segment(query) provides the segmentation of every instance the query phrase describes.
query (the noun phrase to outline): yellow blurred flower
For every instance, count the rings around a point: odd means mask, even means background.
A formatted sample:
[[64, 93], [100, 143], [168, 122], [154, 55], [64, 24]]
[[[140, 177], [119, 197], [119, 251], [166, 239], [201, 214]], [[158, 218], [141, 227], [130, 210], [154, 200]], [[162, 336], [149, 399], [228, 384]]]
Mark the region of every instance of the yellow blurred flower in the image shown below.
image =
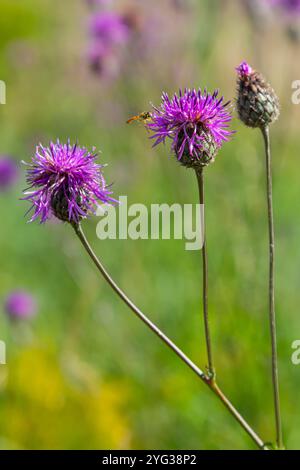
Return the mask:
[[7, 365], [8, 369], [8, 377], [2, 391], [3, 404], [2, 409], [2, 433], [0, 437], [0, 448], [2, 442], [11, 442], [14, 448], [49, 449], [71, 449], [128, 448], [130, 444], [130, 434], [128, 426], [125, 407], [131, 390], [121, 381], [107, 380], [99, 380], [97, 373], [92, 367], [79, 360], [75, 368], [73, 356], [71, 363], [71, 374], [68, 368], [69, 355], [62, 362], [53, 351], [37, 347], [31, 347], [24, 350]]

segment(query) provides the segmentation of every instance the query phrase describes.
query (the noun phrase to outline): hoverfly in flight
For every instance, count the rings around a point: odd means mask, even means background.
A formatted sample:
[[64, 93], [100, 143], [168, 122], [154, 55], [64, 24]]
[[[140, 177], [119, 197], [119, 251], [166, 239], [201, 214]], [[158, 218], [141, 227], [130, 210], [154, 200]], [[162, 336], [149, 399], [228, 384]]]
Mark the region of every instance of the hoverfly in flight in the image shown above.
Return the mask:
[[146, 123], [151, 121], [151, 116], [150, 112], [142, 112], [141, 114], [134, 116], [127, 120], [127, 124], [131, 124], [132, 122], [137, 121], [146, 124]]

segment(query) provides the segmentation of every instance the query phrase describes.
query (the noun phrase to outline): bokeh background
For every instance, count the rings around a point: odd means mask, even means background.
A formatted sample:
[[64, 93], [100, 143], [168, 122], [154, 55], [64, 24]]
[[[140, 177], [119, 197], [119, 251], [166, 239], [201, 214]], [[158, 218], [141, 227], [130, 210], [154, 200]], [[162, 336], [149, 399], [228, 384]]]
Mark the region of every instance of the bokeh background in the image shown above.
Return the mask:
[[[68, 226], [51, 220], [47, 225], [28, 224], [24, 215], [29, 205], [19, 199], [26, 185], [24, 168], [19, 162], [30, 159], [38, 142], [67, 138], [101, 150], [101, 161], [109, 164], [104, 172], [116, 195], [127, 195], [130, 203], [197, 202], [196, 181], [191, 171], [186, 171], [170, 157], [168, 147], [153, 149], [142, 125], [126, 125], [127, 117], [149, 109], [149, 102], [159, 103], [161, 91], [175, 92], [180, 87], [220, 88], [227, 100], [235, 98], [235, 67], [244, 59], [263, 72], [281, 97], [281, 118], [272, 128], [275, 215], [277, 240], [276, 295], [281, 391], [285, 441], [289, 449], [300, 449], [299, 406], [300, 368], [291, 364], [291, 343], [300, 337], [299, 301], [300, 230], [299, 137], [300, 106], [292, 105], [292, 81], [300, 78], [297, 18], [266, 8], [263, 0], [252, 3], [238, 0], [87, 1], [75, 0], [0, 0], [0, 77], [7, 85], [7, 104], [0, 106], [0, 155], [8, 155], [18, 165], [19, 179], [0, 192], [1, 223], [0, 238], [0, 339], [7, 343], [7, 365], [0, 365], [0, 449], [253, 449], [251, 441], [206, 387], [130, 313], [98, 275]], [[209, 258], [209, 299], [215, 355], [220, 385], [251, 424], [268, 441], [274, 440], [267, 291], [268, 255], [265, 192], [265, 164], [261, 134], [247, 129], [234, 117], [233, 128], [237, 131], [231, 143], [226, 144], [206, 173], [207, 191], [206, 209]], [[201, 252], [184, 250], [184, 241], [130, 240], [98, 241], [96, 234], [97, 217], [83, 223], [92, 245], [114, 277], [134, 301], [196, 362], [205, 368], [205, 349], [201, 311]], [[108, 10], [127, 16], [129, 33], [104, 52], [91, 36], [90, 17]], [[31, 319], [11, 319], [5, 308], [6, 297], [15, 290], [28, 291], [37, 304], [37, 312]]]

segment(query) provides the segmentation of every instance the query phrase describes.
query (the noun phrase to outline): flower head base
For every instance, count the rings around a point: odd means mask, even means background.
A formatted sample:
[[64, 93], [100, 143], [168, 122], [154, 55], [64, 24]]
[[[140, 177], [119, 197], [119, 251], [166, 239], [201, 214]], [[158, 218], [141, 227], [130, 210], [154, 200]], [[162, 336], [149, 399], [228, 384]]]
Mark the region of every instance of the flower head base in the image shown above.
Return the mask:
[[26, 319], [31, 317], [35, 315], [37, 308], [36, 302], [34, 298], [28, 293], [24, 291], [12, 291], [8, 296], [5, 303], [5, 310], [8, 315], [13, 319]]
[[37, 146], [36, 153], [28, 167], [27, 180], [29, 187], [23, 199], [31, 201], [34, 213], [30, 221], [40, 218], [42, 224], [53, 214], [61, 220], [76, 224], [83, 218], [87, 217], [90, 212], [94, 213], [97, 202], [108, 203], [117, 202], [111, 198], [111, 192], [108, 188], [102, 173], [102, 166], [94, 162], [98, 154], [90, 153], [87, 149], [69, 143], [61, 144], [58, 140], [57, 143], [50, 143], [49, 147]]
[[228, 110], [229, 102], [223, 104], [223, 97], [218, 98], [218, 90], [211, 95], [206, 91], [185, 89], [185, 92], [179, 91], [179, 95], [175, 94], [171, 100], [165, 92], [163, 95], [160, 107], [153, 107], [154, 111], [151, 114], [151, 122], [146, 124], [148, 129], [153, 132], [152, 139], [156, 139], [154, 145], [164, 142], [168, 136], [172, 141], [172, 148], [178, 159], [184, 166], [196, 168], [205, 166], [214, 160], [217, 151], [225, 141], [228, 141], [233, 132], [228, 129], [232, 117], [230, 111]]
[[246, 62], [243, 62], [236, 68], [238, 76], [237, 83], [238, 87], [237, 106], [239, 117], [247, 126], [254, 128], [264, 128], [277, 119], [279, 115], [279, 101], [274, 91], [261, 75], [250, 67]]

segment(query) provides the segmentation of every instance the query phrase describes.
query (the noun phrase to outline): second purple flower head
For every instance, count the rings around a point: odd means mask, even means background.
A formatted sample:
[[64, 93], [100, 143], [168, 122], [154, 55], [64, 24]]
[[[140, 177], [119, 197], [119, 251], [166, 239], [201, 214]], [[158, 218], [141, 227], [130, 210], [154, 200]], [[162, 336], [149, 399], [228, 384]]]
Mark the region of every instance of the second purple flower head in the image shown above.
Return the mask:
[[224, 102], [224, 98], [218, 96], [218, 90], [211, 94], [205, 90], [185, 89], [185, 92], [180, 91], [171, 98], [165, 92], [162, 96], [162, 104], [158, 107], [154, 107], [151, 116], [151, 121], [145, 125], [154, 134], [150, 137], [155, 140], [154, 146], [164, 142], [168, 137], [172, 142], [171, 147], [180, 162], [186, 167], [199, 168], [203, 167], [214, 161], [217, 152], [224, 142], [228, 141], [233, 133], [229, 128], [229, 124], [232, 118], [230, 108], [230, 102]]

